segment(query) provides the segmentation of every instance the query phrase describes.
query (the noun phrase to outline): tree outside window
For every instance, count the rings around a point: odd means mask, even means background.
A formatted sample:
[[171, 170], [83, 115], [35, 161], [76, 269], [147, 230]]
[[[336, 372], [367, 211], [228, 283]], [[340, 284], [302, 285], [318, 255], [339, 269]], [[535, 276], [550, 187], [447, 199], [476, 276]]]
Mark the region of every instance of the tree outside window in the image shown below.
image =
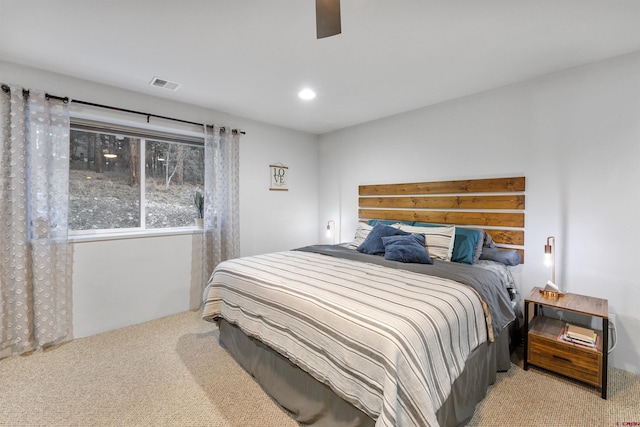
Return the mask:
[[204, 147], [178, 141], [161, 141], [153, 138], [135, 137], [73, 129], [70, 134], [69, 230], [157, 229], [193, 226], [196, 212], [193, 202], [193, 193], [204, 188]]

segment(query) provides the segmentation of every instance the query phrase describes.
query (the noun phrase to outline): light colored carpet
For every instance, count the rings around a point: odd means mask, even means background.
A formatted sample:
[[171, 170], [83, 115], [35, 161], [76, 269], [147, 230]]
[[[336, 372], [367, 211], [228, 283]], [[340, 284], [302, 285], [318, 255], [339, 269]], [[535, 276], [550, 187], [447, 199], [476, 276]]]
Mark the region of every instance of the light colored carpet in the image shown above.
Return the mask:
[[507, 373], [499, 373], [496, 383], [489, 388], [487, 396], [477, 407], [469, 426], [484, 426], [488, 427], [521, 426], [553, 427], [574, 426], [588, 427], [613, 426], [640, 426], [640, 377], [623, 370], [609, 368], [607, 400], [602, 400], [600, 390], [535, 368], [524, 371], [520, 359]]
[[[230, 357], [218, 344], [218, 332], [216, 326], [200, 320], [200, 312], [187, 312], [146, 323], [82, 339], [42, 352], [0, 360], [0, 426], [149, 426], [278, 427], [297, 426]], [[491, 387], [485, 400], [479, 404], [469, 426], [605, 426], [640, 425], [640, 377], [615, 369], [610, 369], [609, 400], [602, 400], [596, 390], [534, 370], [524, 371], [515, 363], [509, 372], [500, 374], [497, 383]]]
[[218, 344], [218, 332], [215, 325], [201, 320], [199, 312], [188, 312], [110, 332], [73, 341], [51, 350], [0, 360], [0, 425], [7, 426], [202, 426], [225, 427], [248, 426], [281, 427], [298, 425], [272, 401], [252, 379]]

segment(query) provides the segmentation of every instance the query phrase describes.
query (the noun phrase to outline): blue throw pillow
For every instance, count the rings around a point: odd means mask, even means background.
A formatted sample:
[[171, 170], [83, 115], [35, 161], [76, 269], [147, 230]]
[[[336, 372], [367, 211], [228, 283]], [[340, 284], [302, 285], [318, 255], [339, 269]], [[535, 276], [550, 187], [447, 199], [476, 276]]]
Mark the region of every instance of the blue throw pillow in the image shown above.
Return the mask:
[[488, 247], [484, 247], [480, 259], [485, 260], [489, 260], [499, 262], [506, 265], [510, 266], [514, 266], [520, 264], [521, 258], [520, 254], [517, 250], [511, 249], [504, 249]]
[[433, 260], [429, 256], [425, 246], [425, 236], [422, 234], [413, 234], [405, 236], [393, 236], [381, 237], [385, 248], [384, 259], [408, 263], [433, 264]]
[[385, 249], [382, 237], [397, 235], [409, 235], [410, 233], [401, 230], [381, 223], [376, 223], [362, 244], [357, 247], [357, 251], [368, 254], [378, 255], [382, 255], [385, 253]]

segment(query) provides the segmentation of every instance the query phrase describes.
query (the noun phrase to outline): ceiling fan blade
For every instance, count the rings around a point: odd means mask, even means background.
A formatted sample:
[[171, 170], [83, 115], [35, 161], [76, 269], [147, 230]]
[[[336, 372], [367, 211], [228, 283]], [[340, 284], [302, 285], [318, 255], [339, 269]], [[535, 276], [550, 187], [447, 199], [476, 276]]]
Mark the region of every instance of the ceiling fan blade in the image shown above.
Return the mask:
[[341, 33], [340, 0], [316, 0], [316, 15], [317, 39], [333, 36]]

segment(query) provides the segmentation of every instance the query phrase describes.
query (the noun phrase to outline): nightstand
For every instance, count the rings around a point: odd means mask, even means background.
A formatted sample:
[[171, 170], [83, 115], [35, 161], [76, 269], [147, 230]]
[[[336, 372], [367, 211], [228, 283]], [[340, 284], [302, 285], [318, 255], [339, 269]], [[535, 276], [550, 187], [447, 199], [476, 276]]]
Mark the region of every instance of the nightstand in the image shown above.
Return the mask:
[[[606, 399], [607, 392], [608, 342], [608, 300], [569, 293], [557, 298], [545, 296], [540, 292], [541, 288], [535, 287], [524, 301], [524, 329], [525, 333], [524, 346], [524, 369], [528, 370], [529, 365], [534, 365], [600, 388], [602, 398]], [[542, 307], [549, 307], [554, 309], [577, 313], [602, 319], [602, 330], [596, 330], [598, 337], [598, 345], [594, 348], [589, 348], [564, 341], [558, 339], [566, 322], [548, 317], [542, 316]], [[531, 320], [529, 320], [529, 306], [533, 304], [533, 311]]]

